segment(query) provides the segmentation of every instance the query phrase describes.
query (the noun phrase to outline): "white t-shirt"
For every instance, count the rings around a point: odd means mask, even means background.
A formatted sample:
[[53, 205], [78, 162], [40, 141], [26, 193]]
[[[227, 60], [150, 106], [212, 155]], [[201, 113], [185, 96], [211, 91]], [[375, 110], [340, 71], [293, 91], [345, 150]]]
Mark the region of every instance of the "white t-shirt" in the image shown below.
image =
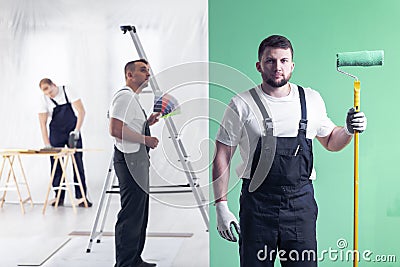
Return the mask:
[[[40, 96], [40, 105], [38, 113], [48, 113], [51, 118], [53, 111], [53, 110], [56, 105], [51, 101], [50, 97], [46, 96], [44, 94]], [[58, 86], [58, 94], [52, 99], [59, 105], [66, 104], [67, 102], [64, 93], [63, 86]], [[75, 93], [75, 92], [70, 90], [70, 88], [65, 88], [65, 92], [68, 98], [68, 99], [71, 104], [76, 101], [80, 99]]]
[[[123, 88], [129, 90], [121, 90], [116, 93], [113, 98], [111, 104], [109, 111], [109, 117], [117, 119], [125, 123], [131, 130], [140, 134], [143, 134], [143, 129], [146, 119], [139, 101], [139, 95], [134, 92], [131, 88], [126, 86]], [[117, 148], [121, 151], [125, 153], [133, 153], [138, 151], [140, 147], [140, 144], [127, 141], [116, 138], [114, 138], [114, 142]]]
[[[258, 140], [264, 129], [262, 125], [262, 115], [248, 90], [232, 98], [226, 110], [217, 135], [216, 140], [226, 145], [233, 146], [239, 145], [242, 162], [236, 169], [238, 177], [245, 178], [250, 178], [251, 164]], [[274, 136], [281, 137], [294, 137], [298, 135], [299, 122], [301, 118], [301, 110], [299, 94], [297, 85], [289, 83], [291, 90], [288, 96], [278, 98], [270, 96], [263, 92], [260, 85], [255, 88], [269, 115], [272, 119], [274, 131]], [[315, 136], [324, 137], [330, 134], [336, 125], [329, 119], [327, 115], [324, 101], [318, 92], [308, 88], [304, 88], [307, 110], [307, 118], [308, 120], [306, 137], [313, 140]], [[314, 168], [310, 178], [314, 180], [316, 176]]]

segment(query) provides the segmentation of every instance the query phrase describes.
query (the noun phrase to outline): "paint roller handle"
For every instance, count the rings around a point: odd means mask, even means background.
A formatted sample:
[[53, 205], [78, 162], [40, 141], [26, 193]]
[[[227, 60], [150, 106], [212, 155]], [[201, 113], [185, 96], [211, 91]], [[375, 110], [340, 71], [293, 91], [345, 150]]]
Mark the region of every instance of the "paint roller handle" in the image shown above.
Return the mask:
[[357, 130], [357, 132], [361, 133], [366, 130], [367, 124], [367, 119], [364, 113], [360, 111], [356, 111], [354, 107], [353, 107], [349, 109], [349, 110], [346, 117], [346, 121], [345, 130], [348, 135], [353, 135]]

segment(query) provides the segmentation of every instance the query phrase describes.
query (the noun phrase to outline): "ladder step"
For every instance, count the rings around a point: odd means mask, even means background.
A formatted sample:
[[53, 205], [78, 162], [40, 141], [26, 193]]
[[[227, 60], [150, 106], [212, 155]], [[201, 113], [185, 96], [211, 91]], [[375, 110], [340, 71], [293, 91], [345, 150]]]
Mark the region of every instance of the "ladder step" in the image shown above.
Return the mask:
[[104, 193], [109, 194], [118, 194], [121, 192], [118, 191], [108, 190]]
[[168, 188], [183, 187], [190, 187], [190, 185], [188, 184], [181, 184], [179, 185], [154, 185], [149, 187], [152, 188]]
[[[190, 184], [181, 184], [177, 185], [153, 185], [149, 187], [152, 188], [180, 188], [184, 187], [185, 188], [189, 188], [190, 186]], [[114, 189], [118, 189], [119, 187], [118, 185], [114, 185], [110, 188]], [[113, 193], [118, 191], [106, 191], [106, 193]], [[197, 187], [199, 187], [199, 183], [198, 185], [195, 181], [194, 185]], [[198, 179], [193, 179], [196, 180]]]
[[165, 191], [150, 191], [150, 194], [159, 194], [172, 193], [176, 194], [174, 193], [192, 193], [192, 190], [167, 190]]
[[[190, 190], [165, 190], [161, 191], [155, 190], [153, 190], [148, 193], [153, 194], [160, 194], [177, 193], [190, 193], [194, 191]], [[109, 194], [118, 194], [121, 192], [119, 191], [112, 190], [108, 190], [104, 193]]]

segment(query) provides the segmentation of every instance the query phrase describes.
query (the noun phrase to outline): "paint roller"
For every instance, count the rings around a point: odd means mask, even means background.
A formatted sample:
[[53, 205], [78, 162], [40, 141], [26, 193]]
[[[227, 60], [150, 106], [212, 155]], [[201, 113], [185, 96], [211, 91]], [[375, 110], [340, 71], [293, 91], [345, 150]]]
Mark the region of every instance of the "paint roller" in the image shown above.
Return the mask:
[[[337, 71], [354, 78], [354, 107], [355, 111], [360, 111], [360, 81], [356, 76], [341, 70], [339, 67], [354, 66], [361, 66], [365, 67], [370, 66], [379, 66], [383, 65], [384, 57], [384, 53], [381, 49], [376, 51], [365, 51], [353, 52], [337, 53]], [[354, 222], [353, 243], [353, 247], [354, 251], [358, 251], [358, 195], [359, 173], [359, 133], [355, 130], [354, 137]], [[355, 252], [355, 256], [353, 259], [353, 266], [356, 267], [358, 266], [359, 258], [359, 254]]]
[[368, 51], [352, 52], [338, 53], [337, 56], [337, 67], [352, 66], [374, 66], [383, 65], [384, 53], [381, 49], [376, 51]]

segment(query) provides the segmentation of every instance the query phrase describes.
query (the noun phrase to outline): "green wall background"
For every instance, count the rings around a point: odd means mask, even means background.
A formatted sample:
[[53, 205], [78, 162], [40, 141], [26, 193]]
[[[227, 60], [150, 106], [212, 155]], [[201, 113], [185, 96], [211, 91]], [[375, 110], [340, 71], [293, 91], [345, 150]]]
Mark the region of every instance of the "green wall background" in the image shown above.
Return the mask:
[[[256, 83], [261, 83], [261, 78], [255, 68], [258, 46], [262, 39], [272, 34], [286, 35], [291, 41], [294, 47], [294, 60], [296, 67], [291, 81], [319, 91], [325, 101], [329, 117], [338, 125], [343, 125], [347, 109], [353, 105], [353, 79], [336, 72], [336, 53], [363, 50], [385, 50], [385, 63], [383, 67], [355, 68], [347, 68], [348, 71], [358, 76], [361, 82], [361, 109], [366, 113], [368, 120], [368, 130], [360, 136], [360, 210], [359, 239], [360, 251], [371, 250], [374, 255], [396, 255], [397, 263], [362, 262], [359, 266], [400, 266], [400, 166], [399, 162], [400, 144], [398, 137], [400, 126], [397, 109], [400, 92], [397, 79], [400, 72], [398, 64], [400, 57], [400, 1], [395, 0], [373, 1], [351, 0], [321, 1], [314, 0], [282, 1], [265, 1], [259, 0], [247, 1], [209, 0], [209, 53], [210, 61], [223, 63], [237, 69], [247, 75]], [[345, 238], [349, 244], [348, 248], [352, 249], [353, 223], [353, 143], [340, 152], [333, 153], [325, 151], [317, 140], [314, 145], [317, 180], [314, 184], [319, 210], [317, 225], [318, 248], [320, 252], [324, 249], [338, 249], [336, 243], [338, 239]], [[210, 207], [210, 266], [227, 267], [239, 266], [238, 244], [228, 242], [220, 238], [216, 230], [215, 207]], [[210, 116], [220, 121], [223, 111], [220, 105], [214, 105], [218, 100], [228, 104], [232, 94], [220, 87], [210, 85]], [[236, 186], [229, 194], [229, 204], [232, 211], [237, 215], [240, 186]], [[349, 262], [324, 260], [319, 266], [351, 266]], [[210, 124], [210, 137], [214, 140], [218, 127], [217, 122]], [[233, 168], [239, 159], [236, 154], [231, 171], [232, 185], [238, 181]], [[215, 147], [210, 147], [211, 156]], [[238, 91], [243, 91], [250, 88], [242, 88]]]

